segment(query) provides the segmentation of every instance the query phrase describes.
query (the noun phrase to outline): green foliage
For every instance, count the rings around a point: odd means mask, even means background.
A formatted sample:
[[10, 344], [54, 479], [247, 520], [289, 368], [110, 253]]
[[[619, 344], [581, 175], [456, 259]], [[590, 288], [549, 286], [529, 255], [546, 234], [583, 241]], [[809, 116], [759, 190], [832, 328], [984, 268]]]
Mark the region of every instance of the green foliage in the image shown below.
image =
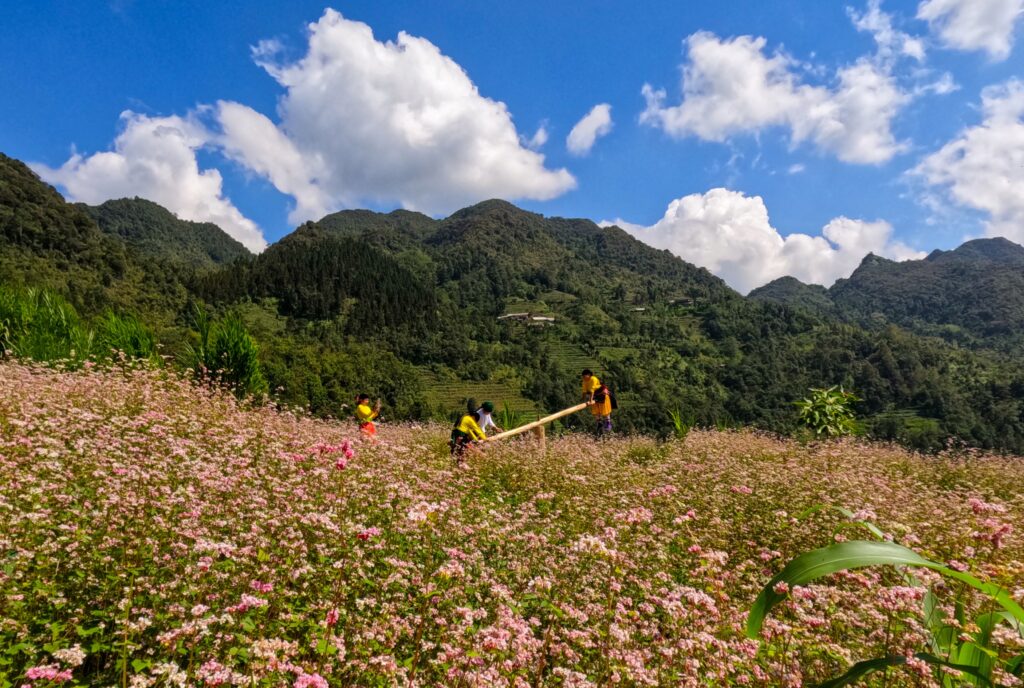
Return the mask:
[[507, 402], [503, 402], [501, 410], [499, 411], [497, 420], [500, 427], [505, 430], [509, 430], [515, 428], [528, 422], [525, 414], [512, 408]]
[[831, 438], [850, 434], [854, 431], [855, 415], [850, 405], [859, 400], [853, 393], [844, 390], [839, 385], [827, 388], [812, 388], [810, 397], [795, 402], [798, 408], [801, 421], [819, 437]]
[[[939, 654], [919, 653], [918, 658], [936, 666], [936, 679], [946, 685], [953, 685], [944, 669], [952, 669], [964, 675], [965, 685], [990, 685], [994, 668], [999, 665], [1012, 672], [1019, 664], [1018, 660], [1003, 661], [992, 647], [993, 629], [1002, 623], [1019, 632], [1024, 620], [1024, 610], [1005, 588], [982, 581], [973, 576], [927, 559], [915, 552], [894, 542], [880, 541], [846, 541], [802, 554], [793, 559], [763, 588], [748, 616], [747, 635], [751, 638], [758, 637], [767, 614], [787, 597], [788, 590], [840, 571], [879, 565], [930, 569], [984, 595], [990, 607], [998, 605], [1003, 611], [984, 613], [974, 621], [975, 632], [963, 633], [965, 618], [950, 620], [942, 618], [937, 608], [935, 593], [931, 591], [924, 598], [924, 611], [930, 630], [929, 649]], [[884, 657], [855, 664], [844, 675], [822, 685], [837, 687], [847, 685], [874, 671], [907, 662], [905, 657]], [[957, 609], [964, 608], [958, 601]]]
[[198, 345], [188, 347], [188, 356], [191, 361], [191, 366], [198, 373], [230, 388], [239, 397], [266, 395], [268, 388], [260, 365], [258, 347], [236, 313], [230, 313], [218, 322], [214, 322], [203, 308], [196, 307], [193, 320], [198, 336]]
[[673, 437], [680, 442], [686, 439], [690, 431], [692, 426], [684, 417], [681, 411], [677, 409], [669, 412], [672, 422]]
[[110, 310], [99, 323], [97, 333], [97, 348], [105, 354], [118, 353], [130, 358], [147, 360], [153, 363], [159, 362], [155, 337], [150, 329], [143, 324], [135, 315], [118, 314]]
[[79, 206], [95, 220], [99, 228], [105, 233], [119, 238], [142, 254], [197, 268], [208, 268], [242, 259], [248, 259], [253, 256], [245, 247], [214, 224], [185, 221], [177, 218], [169, 211], [153, 202], [137, 198], [108, 201], [98, 206]]
[[55, 363], [59, 362], [74, 366], [78, 365], [89, 357], [94, 347], [94, 336], [91, 330], [83, 326], [74, 308], [60, 296], [48, 290], [22, 289], [0, 286], [0, 350], [13, 356], [41, 362]]

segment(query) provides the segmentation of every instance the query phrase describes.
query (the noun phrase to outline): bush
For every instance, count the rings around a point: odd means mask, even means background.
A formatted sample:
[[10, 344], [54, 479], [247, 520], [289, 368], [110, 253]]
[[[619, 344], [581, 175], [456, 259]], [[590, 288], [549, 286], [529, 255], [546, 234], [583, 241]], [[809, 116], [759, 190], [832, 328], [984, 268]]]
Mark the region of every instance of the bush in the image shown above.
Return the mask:
[[855, 428], [855, 415], [850, 405], [859, 400], [853, 393], [845, 391], [840, 385], [827, 388], [812, 388], [810, 397], [796, 402], [801, 422], [811, 430], [818, 437], [835, 437], [852, 434]]

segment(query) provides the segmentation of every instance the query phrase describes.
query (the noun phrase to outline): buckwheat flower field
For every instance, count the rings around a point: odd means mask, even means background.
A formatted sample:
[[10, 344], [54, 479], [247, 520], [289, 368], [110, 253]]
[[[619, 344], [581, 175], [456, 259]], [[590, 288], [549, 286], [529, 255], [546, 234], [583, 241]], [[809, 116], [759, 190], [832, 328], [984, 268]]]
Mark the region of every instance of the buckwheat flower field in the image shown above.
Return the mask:
[[[1024, 461], [965, 453], [930, 458], [883, 445], [844, 443], [806, 446], [749, 432], [692, 432], [683, 443], [624, 437], [598, 443], [582, 435], [552, 439], [544, 457], [527, 441], [489, 446], [457, 467], [447, 455], [447, 427], [383, 425], [376, 445], [358, 441], [353, 423], [315, 420], [272, 408], [253, 408], [165, 372], [87, 370], [75, 374], [4, 363], [0, 378], [0, 686], [406, 686], [800, 686], [841, 674], [855, 661], [886, 655], [906, 655], [907, 664], [866, 677], [869, 686], [941, 686], [934, 668], [912, 657], [929, 643], [922, 604], [928, 586], [965, 635], [988, 602], [925, 570], [909, 577], [895, 567], [848, 570], [790, 590], [754, 640], [744, 633], [748, 612], [761, 589], [793, 556], [842, 540], [869, 537], [861, 521], [877, 525], [885, 537], [1024, 598]], [[993, 653], [1004, 659], [1024, 652], [1024, 642], [1009, 624], [993, 629]], [[1022, 683], [1000, 668], [992, 675], [1002, 686]], [[823, 504], [848, 508], [853, 519], [831, 509], [807, 510]]]

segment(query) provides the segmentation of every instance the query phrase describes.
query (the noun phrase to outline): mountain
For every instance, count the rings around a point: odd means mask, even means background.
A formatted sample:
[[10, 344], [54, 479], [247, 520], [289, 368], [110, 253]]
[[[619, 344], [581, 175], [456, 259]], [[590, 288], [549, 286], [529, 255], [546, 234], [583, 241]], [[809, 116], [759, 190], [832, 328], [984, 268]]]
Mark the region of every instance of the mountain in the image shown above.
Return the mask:
[[820, 285], [806, 284], [791, 276], [784, 276], [750, 292], [747, 297], [753, 300], [787, 305], [805, 310], [820, 315], [834, 315], [835, 307], [826, 288]]
[[52, 288], [66, 296], [75, 306], [90, 311], [106, 308], [128, 309], [147, 314], [157, 323], [166, 323], [173, 317], [169, 313], [184, 301], [185, 291], [174, 272], [140, 255], [121, 241], [102, 232], [85, 209], [65, 202], [56, 190], [42, 182], [34, 172], [23, 163], [0, 153], [0, 279], [9, 284], [19, 284]]
[[[336, 417], [357, 391], [382, 398], [390, 419], [440, 417], [464, 406], [466, 397], [491, 400], [525, 416], [570, 405], [579, 399], [579, 370], [590, 367], [613, 386], [621, 403], [614, 420], [620, 432], [668, 433], [675, 413], [688, 423], [707, 426], [752, 426], [781, 433], [797, 429], [793, 403], [811, 388], [839, 384], [858, 392], [862, 432], [924, 449], [940, 449], [951, 436], [973, 445], [1024, 451], [1024, 368], [1016, 360], [950, 346], [873, 318], [837, 317], [827, 311], [821, 290], [785, 280], [759, 291], [762, 298], [745, 299], [708, 272], [646, 245], [616, 227], [601, 227], [587, 220], [545, 217], [497, 200], [483, 202], [437, 220], [414, 212], [343, 211], [301, 226], [256, 257], [237, 256], [225, 264], [220, 233], [201, 233], [144, 201], [122, 201], [94, 210], [68, 204], [21, 163], [4, 157], [0, 163], [0, 282], [55, 287], [74, 301], [84, 318], [101, 317], [108, 308], [137, 314], [154, 329], [167, 354], [182, 357], [193, 342], [192, 304], [199, 301], [216, 319], [232, 311], [258, 341], [260, 366], [277, 402]], [[1014, 247], [980, 244], [929, 257], [927, 275], [964, 264], [990, 272], [1012, 262]], [[901, 265], [871, 257], [848, 282], [898, 279]], [[590, 419], [584, 414], [564, 420], [569, 427], [585, 427]], [[102, 231], [91, 213], [98, 212], [110, 233]]]
[[209, 268], [253, 256], [248, 250], [216, 225], [182, 220], [158, 204], [137, 197], [108, 201], [98, 206], [79, 205], [81, 209], [90, 215], [103, 232], [116, 237], [142, 254], [180, 263], [194, 268]]
[[964, 345], [1020, 351], [1024, 341], [1024, 247], [1002, 238], [972, 240], [951, 251], [936, 250], [922, 260], [895, 262], [869, 253], [849, 278], [838, 280], [828, 291], [813, 285], [805, 285], [792, 278], [783, 278], [751, 292], [751, 298], [785, 304], [819, 314], [830, 313], [859, 324], [894, 323], [923, 335], [936, 336]]

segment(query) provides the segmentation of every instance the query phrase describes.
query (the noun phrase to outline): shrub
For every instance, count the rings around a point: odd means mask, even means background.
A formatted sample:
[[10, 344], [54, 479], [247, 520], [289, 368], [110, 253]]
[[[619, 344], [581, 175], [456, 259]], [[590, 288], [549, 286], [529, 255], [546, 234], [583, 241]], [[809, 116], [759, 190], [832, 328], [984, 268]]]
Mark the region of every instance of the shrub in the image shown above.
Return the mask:
[[835, 437], [852, 434], [855, 428], [855, 415], [850, 405], [859, 400], [853, 393], [846, 391], [840, 386], [833, 386], [828, 388], [812, 388], [810, 397], [796, 402], [801, 422], [819, 437]]

